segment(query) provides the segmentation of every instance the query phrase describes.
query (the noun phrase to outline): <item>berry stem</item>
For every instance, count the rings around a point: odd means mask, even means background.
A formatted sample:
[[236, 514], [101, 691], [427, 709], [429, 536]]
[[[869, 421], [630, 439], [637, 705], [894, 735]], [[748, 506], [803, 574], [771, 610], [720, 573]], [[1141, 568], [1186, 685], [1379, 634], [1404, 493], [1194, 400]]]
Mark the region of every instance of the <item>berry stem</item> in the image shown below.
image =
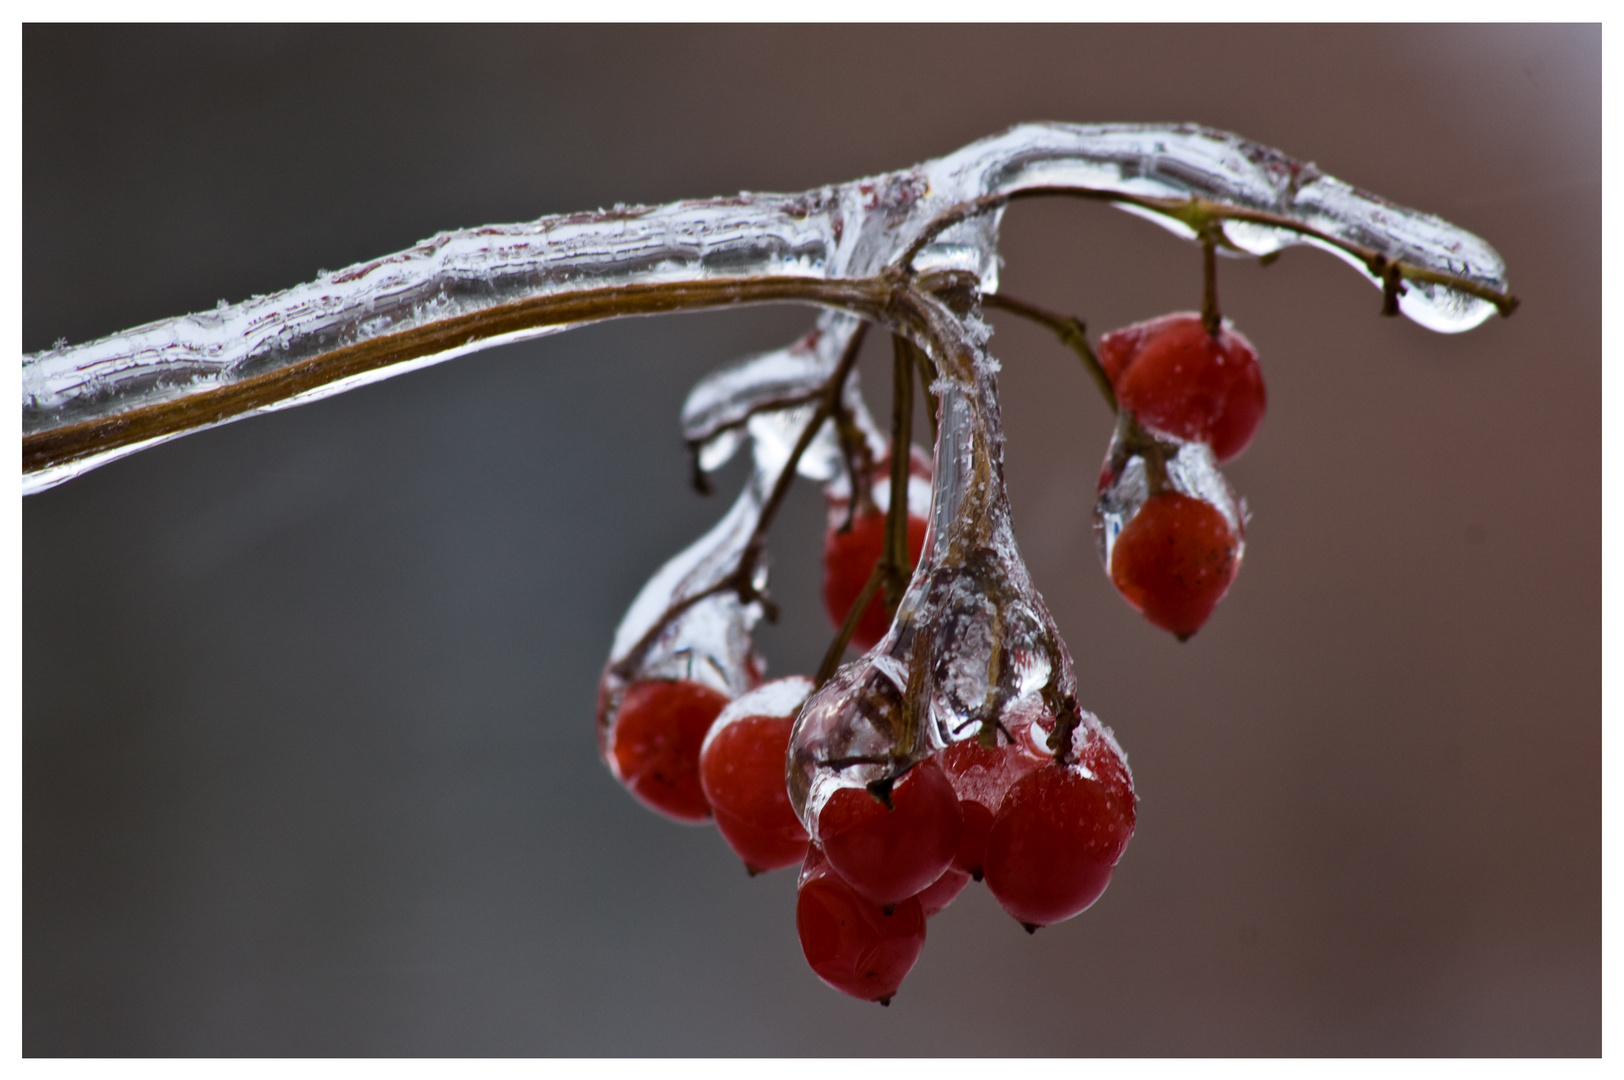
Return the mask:
[[892, 438], [890, 468], [890, 495], [887, 512], [885, 542], [881, 563], [885, 568], [883, 583], [885, 608], [888, 616], [893, 616], [906, 588], [910, 571], [907, 546], [907, 507], [910, 472], [914, 361], [912, 355], [913, 345], [900, 335], [894, 335]]
[[1084, 322], [1073, 316], [1065, 316], [1004, 294], [983, 294], [982, 301], [984, 306], [1011, 312], [1045, 327], [1053, 332], [1063, 344], [1070, 348], [1079, 356], [1106, 402], [1114, 414], [1118, 409], [1115, 391], [1110, 379], [1088, 341]]
[[1217, 299], [1216, 260], [1217, 232], [1221, 231], [1221, 226], [1213, 225], [1202, 233], [1203, 275], [1203, 298], [1201, 312], [1202, 323], [1210, 337], [1217, 341], [1221, 328], [1222, 320]]
[[821, 401], [802, 431], [764, 504], [751, 537], [742, 554], [735, 575], [751, 576], [765, 546], [767, 534], [796, 475], [799, 462], [823, 423], [838, 409], [845, 382], [855, 364], [868, 326], [866, 322], [861, 324], [848, 343], [835, 369], [823, 388]]
[[853, 603], [840, 628], [825, 654], [814, 679], [815, 688], [821, 688], [835, 673], [862, 617], [878, 591], [886, 575], [884, 559], [877, 561], [869, 578]]
[[865, 321], [856, 330], [820, 394], [818, 406], [803, 428], [762, 508], [756, 523], [734, 569], [714, 585], [671, 605], [615, 666], [630, 672], [673, 620], [702, 600], [730, 591], [736, 592], [742, 603], [760, 602], [769, 621], [776, 621], [777, 606], [754, 585], [755, 569], [765, 548], [767, 534], [795, 476], [799, 462], [824, 422], [829, 419], [841, 397], [845, 383], [855, 363], [869, 324]]
[[[846, 518], [839, 531], [843, 533], [849, 532], [857, 516], [872, 514], [875, 510], [872, 492], [873, 455], [867, 437], [857, 424], [842, 395], [837, 396], [833, 418], [847, 471], [851, 496], [848, 502]], [[867, 323], [859, 329], [858, 334], [866, 333]]]
[[[825, 388], [821, 386], [815, 390], [761, 401], [750, 407], [738, 418], [708, 430], [701, 436], [687, 440], [694, 468], [693, 485], [701, 495], [711, 495], [715, 489], [699, 464], [701, 448], [723, 432], [745, 427], [751, 418], [762, 413], [775, 412], [818, 401], [825, 397]], [[862, 323], [856, 332], [859, 336], [866, 331], [868, 323]]]
[[1141, 457], [1145, 460], [1147, 493], [1153, 496], [1171, 488], [1166, 468], [1167, 448], [1165, 444], [1141, 425], [1132, 411], [1125, 409], [1118, 414], [1117, 433], [1114, 442], [1117, 448], [1112, 463], [1113, 469], [1120, 469], [1133, 456]]

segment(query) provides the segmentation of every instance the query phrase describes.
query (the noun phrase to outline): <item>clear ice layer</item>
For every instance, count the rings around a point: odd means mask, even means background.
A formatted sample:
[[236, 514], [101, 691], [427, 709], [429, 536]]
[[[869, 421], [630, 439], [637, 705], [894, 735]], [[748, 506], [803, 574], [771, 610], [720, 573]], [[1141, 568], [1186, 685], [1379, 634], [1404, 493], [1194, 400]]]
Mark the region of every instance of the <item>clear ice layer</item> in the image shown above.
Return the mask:
[[1130, 417], [1125, 413], [1121, 414], [1102, 468], [1101, 487], [1094, 509], [1093, 524], [1097, 548], [1108, 575], [1116, 540], [1150, 496], [1151, 454], [1160, 458], [1166, 478], [1167, 489], [1205, 501], [1220, 511], [1237, 541], [1236, 562], [1244, 555], [1245, 506], [1218, 467], [1211, 449], [1206, 443], [1181, 440], [1142, 428], [1135, 433], [1129, 433]]
[[[644, 679], [682, 679], [694, 681], [734, 698], [756, 687], [766, 667], [754, 648], [752, 631], [764, 613], [760, 601], [742, 599], [736, 588], [717, 588], [734, 574], [759, 522], [768, 495], [783, 467], [782, 459], [775, 468], [757, 459], [749, 479], [728, 513], [709, 532], [665, 563], [639, 592], [617, 629], [600, 687], [599, 718], [600, 734], [614, 725], [626, 688]], [[767, 587], [765, 561], [757, 566], [751, 585], [759, 592]]]
[[[973, 199], [1048, 188], [1173, 199], [1197, 197], [1234, 208], [1273, 214], [1426, 270], [1448, 273], [1501, 293], [1507, 290], [1503, 263], [1486, 242], [1437, 218], [1394, 205], [1239, 136], [1191, 125], [1024, 124], [911, 169], [791, 195], [752, 193], [652, 207], [623, 207], [439, 234], [406, 251], [324, 274], [314, 282], [192, 315], [161, 320], [101, 339], [26, 355], [22, 367], [22, 426], [26, 436], [244, 383], [331, 351], [540, 298], [625, 286], [765, 277], [869, 277], [897, 259], [941, 212]], [[983, 291], [997, 291], [997, 209], [946, 228], [917, 254], [916, 267], [974, 272]], [[327, 396], [493, 345], [553, 333], [564, 326], [546, 326], [487, 337], [459, 335], [431, 354], [353, 374], [243, 414], [194, 421], [193, 430]], [[1405, 315], [1436, 331], [1461, 331], [1477, 325], [1494, 311], [1492, 304], [1446, 288], [1410, 282], [1399, 304]], [[25, 475], [24, 493], [44, 489], [115, 458], [183, 434], [176, 431]], [[1247, 253], [1264, 254], [1292, 244], [1326, 243], [1274, 228], [1229, 221], [1225, 237]], [[1191, 230], [1169, 217], [1147, 216], [1186, 237]]]
[[1061, 722], [1073, 730], [1096, 731], [1100, 723], [1078, 706], [1072, 660], [1017, 550], [1003, 478], [1001, 425], [995, 385], [997, 365], [983, 348], [987, 335], [979, 320], [960, 321], [935, 300], [927, 312], [935, 341], [920, 340], [938, 366], [942, 416], [936, 445], [929, 539], [887, 635], [864, 657], [841, 668], [803, 707], [791, 737], [788, 779], [792, 806], [815, 840], [820, 809], [837, 790], [883, 784], [952, 742], [977, 737], [986, 729], [1009, 736], [1034, 722], [1051, 731]]
[[[708, 375], [692, 388], [682, 410], [683, 436], [697, 451], [699, 466], [708, 473], [729, 461], [748, 434], [754, 442], [756, 454], [786, 460], [844, 353], [859, 329], [860, 320], [848, 314], [830, 311], [821, 313], [813, 330], [785, 348], [745, 358]], [[833, 421], [826, 421], [798, 464], [799, 475], [823, 483], [840, 473], [843, 461]], [[882, 453], [885, 443], [860, 394], [856, 370], [849, 372], [841, 400], [874, 453]]]

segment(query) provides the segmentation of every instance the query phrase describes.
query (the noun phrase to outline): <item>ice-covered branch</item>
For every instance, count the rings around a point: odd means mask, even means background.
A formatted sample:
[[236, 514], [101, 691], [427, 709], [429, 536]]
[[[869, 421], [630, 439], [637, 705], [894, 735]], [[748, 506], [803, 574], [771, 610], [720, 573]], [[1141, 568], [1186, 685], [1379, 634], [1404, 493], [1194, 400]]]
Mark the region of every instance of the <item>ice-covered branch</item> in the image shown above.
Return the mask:
[[316, 399], [485, 347], [608, 318], [758, 302], [799, 302], [857, 311], [875, 295], [872, 287], [849, 294], [835, 283], [868, 282], [903, 257], [918, 271], [970, 271], [986, 291], [996, 290], [997, 228], [1005, 199], [1024, 193], [1061, 192], [1112, 201], [1189, 237], [1194, 210], [1222, 220], [1223, 240], [1233, 251], [1262, 255], [1299, 242], [1329, 248], [1394, 295], [1406, 315], [1435, 330], [1466, 330], [1491, 315], [1507, 292], [1502, 261], [1485, 242], [1434, 217], [1397, 207], [1238, 136], [1193, 126], [1025, 124], [918, 167], [794, 195], [759, 194], [541, 218], [533, 222], [444, 233], [401, 253], [356, 265], [289, 290], [26, 356], [22, 368], [24, 493], [42, 490], [114, 458], [194, 430]]

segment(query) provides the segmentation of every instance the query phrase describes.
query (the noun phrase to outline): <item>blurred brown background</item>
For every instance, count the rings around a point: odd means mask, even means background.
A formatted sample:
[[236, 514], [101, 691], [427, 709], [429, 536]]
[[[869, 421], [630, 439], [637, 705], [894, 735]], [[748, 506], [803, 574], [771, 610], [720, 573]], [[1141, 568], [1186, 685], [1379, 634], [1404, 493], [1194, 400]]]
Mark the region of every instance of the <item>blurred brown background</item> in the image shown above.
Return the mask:
[[[637, 807], [595, 759], [593, 689], [617, 619], [647, 574], [721, 514], [743, 474], [729, 470], [710, 501], [689, 491], [676, 417], [686, 386], [719, 362], [790, 339], [810, 316], [791, 308], [625, 322], [480, 354], [328, 401], [188, 438], [24, 501], [24, 1049], [27, 1054], [1590, 1055], [1600, 1054], [1600, 29], [1596, 27], [26, 28], [24, 32], [24, 350], [270, 291], [450, 228], [630, 202], [809, 187], [910, 164], [1026, 119], [1201, 121], [1285, 149], [1330, 173], [1483, 234], [1507, 259], [1522, 311], [1455, 338], [1378, 317], [1379, 294], [1327, 255], [1297, 248], [1272, 267], [1222, 264], [1224, 309], [1260, 348], [1271, 414], [1230, 477], [1254, 509], [1244, 573], [1205, 631], [1183, 647], [1131, 614], [1100, 573], [1087, 522], [1109, 420], [1074, 359], [1037, 330], [1000, 320], [1009, 481], [1022, 547], [1076, 657], [1085, 699], [1128, 748], [1142, 801], [1139, 829], [1105, 898], [1084, 916], [1030, 938], [978, 888], [933, 922], [924, 957], [888, 1011], [822, 987], [798, 954], [791, 872], [750, 880], [713, 831], [673, 825]], [[1100, 206], [1022, 203], [1005, 217], [1006, 291], [1084, 316], [1096, 332], [1198, 302], [1199, 256], [1153, 226]], [[787, 617], [762, 637], [773, 671], [811, 670], [830, 634], [817, 600], [820, 506], [799, 490], [775, 536], [774, 588]]]

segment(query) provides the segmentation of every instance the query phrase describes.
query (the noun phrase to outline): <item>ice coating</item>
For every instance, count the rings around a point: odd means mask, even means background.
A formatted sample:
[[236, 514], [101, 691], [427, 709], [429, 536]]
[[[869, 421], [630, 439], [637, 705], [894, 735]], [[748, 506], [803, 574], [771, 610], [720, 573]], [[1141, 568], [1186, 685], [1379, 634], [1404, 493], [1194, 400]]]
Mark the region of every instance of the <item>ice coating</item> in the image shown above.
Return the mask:
[[1109, 574], [1112, 554], [1118, 537], [1151, 495], [1151, 477], [1159, 461], [1165, 480], [1163, 489], [1198, 498], [1218, 509], [1236, 539], [1236, 562], [1244, 555], [1245, 507], [1218, 467], [1210, 447], [1205, 443], [1180, 440], [1136, 426], [1130, 414], [1123, 413], [1119, 418], [1101, 473], [1101, 488], [1094, 508], [1093, 523], [1097, 547], [1103, 564]]
[[[860, 325], [860, 320], [846, 313], [825, 311], [810, 332], [784, 348], [745, 358], [709, 374], [692, 388], [681, 411], [684, 437], [697, 451], [700, 467], [709, 473], [725, 464], [743, 441], [747, 427], [759, 453], [777, 453], [786, 461], [796, 439]], [[839, 472], [841, 457], [832, 422], [826, 422], [798, 465], [801, 476], [826, 482]], [[874, 453], [886, 445], [863, 401], [855, 369], [847, 375], [841, 400]]]
[[1049, 613], [1031, 581], [1013, 537], [1002, 466], [1002, 438], [995, 384], [997, 365], [983, 348], [987, 335], [978, 319], [962, 321], [932, 300], [921, 314], [931, 331], [918, 342], [929, 349], [942, 377], [934, 389], [942, 398], [942, 417], [936, 448], [930, 537], [888, 634], [865, 657], [840, 669], [803, 707], [791, 739], [788, 779], [792, 805], [815, 840], [819, 811], [837, 790], [865, 786], [875, 791], [947, 744], [983, 735], [1009, 737], [1041, 715], [1044, 729], [1097, 729], [1098, 721], [1077, 706], [1073, 664]]
[[[1008, 788], [1023, 775], [1053, 756], [1046, 743], [1054, 722], [1038, 702], [1028, 701], [1008, 711], [1004, 719], [1006, 730], [1000, 744], [1004, 749], [994, 753], [983, 753], [973, 740], [964, 740], [944, 752], [943, 765], [956, 796], [962, 801], [978, 802], [989, 814], [996, 813]], [[963, 760], [950, 760], [950, 756], [965, 752]]]
[[[932, 465], [930, 456], [916, 444], [911, 446], [907, 490], [907, 514], [924, 520], [931, 513], [932, 497]], [[850, 477], [841, 471], [825, 484], [824, 489], [829, 529], [843, 528], [848, 516], [852, 494]], [[889, 510], [891, 483], [889, 472], [889, 446], [873, 450], [874, 466], [869, 486], [869, 493], [876, 511], [883, 514]]]
[[784, 719], [794, 717], [815, 687], [812, 680], [804, 676], [795, 675], [768, 681], [736, 698], [725, 706], [712, 723], [701, 746], [701, 757], [705, 755], [720, 732], [735, 723], [757, 717]]
[[[788, 463], [793, 447], [816, 411], [815, 400], [857, 328], [856, 320], [833, 312], [811, 332], [788, 347], [730, 364], [695, 385], [683, 410], [684, 435], [699, 445], [702, 465], [705, 449], [719, 439], [752, 444], [752, 472], [729, 512], [709, 532], [663, 565], [637, 595], [616, 631], [601, 691], [600, 724], [611, 726], [621, 697], [632, 682], [646, 678], [689, 678], [735, 699], [758, 684], [765, 665], [755, 653], [751, 633], [764, 612], [759, 601], [744, 602], [735, 588], [718, 589], [736, 571], [759, 524], [770, 493]], [[825, 483], [843, 476], [841, 451], [831, 423], [824, 423], [797, 463], [798, 473]], [[848, 382], [847, 405], [874, 442], [883, 445], [855, 387]], [[756, 564], [751, 585], [759, 592], [766, 588], [766, 565]]]
[[[601, 682], [598, 720], [600, 736], [613, 726], [626, 690], [642, 679], [686, 679], [708, 686], [733, 699], [757, 686], [765, 666], [755, 652], [751, 632], [764, 613], [759, 601], [744, 601], [735, 589], [716, 589], [736, 570], [760, 519], [767, 495], [782, 468], [764, 467], [759, 460], [729, 512], [710, 531], [664, 564], [639, 592], [616, 631], [608, 663]], [[758, 591], [766, 587], [765, 565], [758, 567], [752, 583]]]
[[[120, 456], [202, 428], [329, 395], [503, 342], [535, 337], [616, 313], [610, 305], [574, 319], [540, 312], [550, 299], [662, 284], [801, 278], [822, 280], [873, 276], [908, 251], [945, 212], [980, 198], [1060, 189], [1101, 198], [1200, 200], [1241, 213], [1272, 214], [1318, 233], [1317, 237], [1235, 219], [1223, 223], [1226, 239], [1248, 253], [1269, 253], [1289, 244], [1345, 241], [1425, 271], [1452, 274], [1502, 294], [1506, 287], [1502, 261], [1482, 240], [1431, 216], [1397, 207], [1241, 137], [1192, 125], [1068, 124], [1024, 124], [914, 168], [793, 195], [758, 194], [575, 214], [439, 234], [404, 252], [349, 267], [288, 290], [25, 356], [22, 367], [23, 432], [27, 438], [195, 397], [204, 405], [166, 420], [149, 436], [108, 436], [108, 442], [36, 460], [24, 477], [24, 493], [41, 490]], [[985, 292], [997, 290], [999, 204], [943, 229], [916, 253], [916, 268], [971, 270]], [[1398, 300], [1405, 315], [1434, 330], [1459, 331], [1477, 325], [1494, 310], [1494, 304], [1433, 284], [1411, 281]], [[313, 368], [316, 358], [341, 356], [312, 386], [289, 380], [287, 394], [268, 401], [249, 392], [272, 376]], [[1177, 215], [1119, 203], [1184, 236], [1194, 233]], [[1374, 282], [1370, 266], [1339, 251]]]
[[813, 681], [805, 676], [795, 675], [769, 681], [742, 695], [727, 705], [717, 717], [707, 737], [707, 744], [716, 732], [730, 723], [754, 717], [787, 718], [794, 716], [814, 689]]

